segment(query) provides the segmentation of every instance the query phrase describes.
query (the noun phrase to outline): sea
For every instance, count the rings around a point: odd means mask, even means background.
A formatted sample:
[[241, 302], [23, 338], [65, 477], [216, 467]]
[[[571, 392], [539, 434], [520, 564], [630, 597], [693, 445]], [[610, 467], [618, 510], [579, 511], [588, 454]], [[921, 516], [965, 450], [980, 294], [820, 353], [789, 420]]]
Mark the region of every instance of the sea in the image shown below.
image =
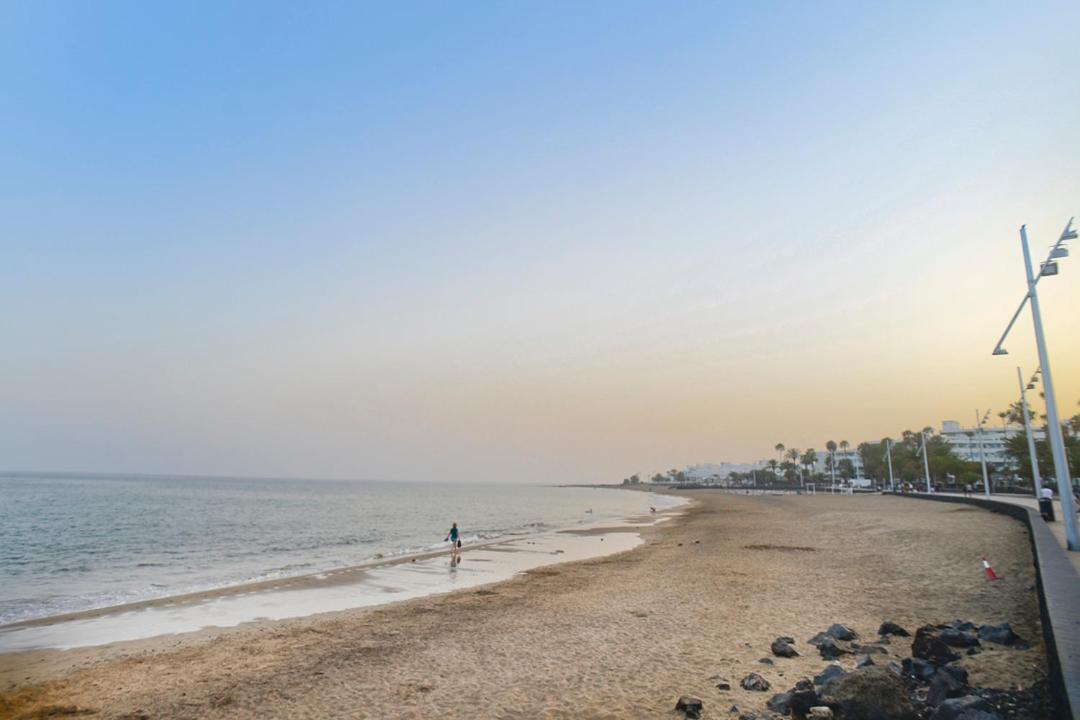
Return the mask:
[[452, 522], [457, 522], [465, 543], [511, 538], [616, 521], [674, 506], [680, 499], [643, 492], [597, 488], [502, 484], [189, 477], [40, 474], [0, 473], [0, 625], [264, 580], [317, 573], [440, 548]]

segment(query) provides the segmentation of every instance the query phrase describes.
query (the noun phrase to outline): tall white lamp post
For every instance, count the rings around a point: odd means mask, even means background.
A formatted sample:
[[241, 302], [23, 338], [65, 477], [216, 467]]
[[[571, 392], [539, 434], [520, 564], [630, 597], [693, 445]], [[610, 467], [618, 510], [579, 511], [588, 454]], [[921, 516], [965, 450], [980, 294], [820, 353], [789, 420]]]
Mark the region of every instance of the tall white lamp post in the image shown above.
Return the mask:
[[1057, 275], [1057, 260], [1068, 256], [1068, 249], [1063, 245], [1067, 240], [1076, 239], [1079, 233], [1072, 228], [1073, 218], [1070, 219], [1060, 237], [1051, 248], [1046, 261], [1041, 264], [1038, 277], [1033, 272], [1025, 224], [1020, 229], [1021, 242], [1024, 260], [1028, 292], [992, 353], [996, 355], [1008, 354], [1002, 345], [1011, 328], [1026, 302], [1030, 300], [1032, 317], [1046, 401], [1047, 431], [1052, 453], [1068, 548], [1074, 551], [1080, 550], [1080, 538], [1077, 527], [1075, 510], [1063, 436], [1059, 419], [1036, 287], [1040, 277]]
[[927, 493], [932, 493], [931, 481], [928, 463], [928, 456], [926, 444], [926, 432], [921, 432], [920, 434], [922, 442], [922, 452], [924, 463], [924, 468]]
[[893, 471], [891, 459], [891, 440], [886, 440], [886, 445], [887, 461], [889, 480], [890, 491], [895, 491], [895, 487], [893, 475]]
[[1026, 399], [1026, 388], [1033, 388], [1037, 373], [1032, 376], [1032, 380], [1027, 386], [1023, 383], [1021, 369], [1017, 366], [1017, 375], [1020, 388], [1023, 420], [1032, 469], [1034, 490], [1036, 498], [1041, 497], [1041, 480], [1036, 452], [1036, 447], [1031, 425], [1029, 411]]
[[984, 483], [984, 497], [989, 498], [991, 494], [983, 440], [983, 426], [991, 410], [987, 410], [986, 414], [980, 418], [976, 408], [977, 434], [979, 446], [981, 467]]
[[829, 451], [830, 463], [831, 485], [830, 494], [835, 494], [836, 490], [835, 469], [836, 464], [835, 455], [835, 451]]

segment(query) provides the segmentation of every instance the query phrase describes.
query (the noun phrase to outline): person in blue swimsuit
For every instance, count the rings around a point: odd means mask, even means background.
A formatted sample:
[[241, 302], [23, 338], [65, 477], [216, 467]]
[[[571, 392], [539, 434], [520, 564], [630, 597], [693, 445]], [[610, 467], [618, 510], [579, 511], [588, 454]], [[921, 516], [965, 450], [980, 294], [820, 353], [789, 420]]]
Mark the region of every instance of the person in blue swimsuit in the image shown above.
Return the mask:
[[459, 560], [458, 554], [461, 543], [459, 536], [459, 532], [456, 521], [454, 522], [447, 536], [444, 541], [451, 541], [451, 564], [452, 566], [457, 564]]

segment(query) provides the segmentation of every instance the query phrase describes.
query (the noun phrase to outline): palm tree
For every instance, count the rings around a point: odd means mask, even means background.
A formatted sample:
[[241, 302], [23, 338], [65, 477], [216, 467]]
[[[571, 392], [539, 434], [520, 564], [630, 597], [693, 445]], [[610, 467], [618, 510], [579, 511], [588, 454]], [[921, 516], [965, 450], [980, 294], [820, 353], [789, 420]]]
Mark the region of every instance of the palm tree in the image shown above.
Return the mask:
[[817, 453], [813, 448], [809, 449], [802, 455], [801, 460], [802, 465], [807, 468], [807, 475], [813, 478], [813, 468], [817, 458]]
[[799, 450], [795, 448], [787, 449], [786, 455], [785, 455], [794, 467], [799, 467], [799, 477], [801, 483], [803, 476], [802, 473], [802, 468], [799, 466], [800, 454]]
[[[1017, 425], [1024, 425], [1023, 406], [1019, 400], [1010, 404], [1007, 410], [1007, 414], [1008, 422]], [[1029, 407], [1029, 418], [1034, 422], [1036, 418], [1036, 415], [1031, 407]]]

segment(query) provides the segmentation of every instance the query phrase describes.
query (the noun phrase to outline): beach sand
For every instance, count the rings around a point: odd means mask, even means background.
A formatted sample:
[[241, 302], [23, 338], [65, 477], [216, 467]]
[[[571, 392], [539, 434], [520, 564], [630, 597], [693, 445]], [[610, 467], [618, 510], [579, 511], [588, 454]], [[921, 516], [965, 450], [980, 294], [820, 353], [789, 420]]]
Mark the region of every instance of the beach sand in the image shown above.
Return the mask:
[[[731, 717], [729, 707], [760, 712], [771, 695], [821, 671], [827, 663], [804, 641], [834, 622], [844, 623], [872, 641], [882, 620], [893, 620], [907, 628], [959, 618], [982, 624], [1007, 622], [1032, 645], [1027, 651], [987, 646], [982, 654], [962, 659], [977, 687], [1027, 688], [1045, 673], [1033, 566], [1025, 527], [1013, 520], [971, 507], [879, 496], [740, 496], [703, 491], [690, 494], [700, 501], [678, 520], [640, 530], [647, 543], [634, 550], [605, 558], [545, 567], [504, 583], [384, 606], [127, 643], [104, 648], [39, 652], [0, 657], [0, 716], [29, 718], [87, 712], [105, 718], [587, 718], [680, 717], [672, 711], [678, 695], [695, 694], [705, 702], [706, 717]], [[800, 657], [759, 664], [777, 635], [793, 635]], [[774, 689], [760, 694], [739, 689], [737, 681], [754, 670], [771, 682]], [[988, 555], [1002, 580], [986, 582], [980, 558]], [[910, 642], [894, 638], [891, 660], [910, 655]], [[732, 691], [718, 691], [714, 675], [731, 682]]]

